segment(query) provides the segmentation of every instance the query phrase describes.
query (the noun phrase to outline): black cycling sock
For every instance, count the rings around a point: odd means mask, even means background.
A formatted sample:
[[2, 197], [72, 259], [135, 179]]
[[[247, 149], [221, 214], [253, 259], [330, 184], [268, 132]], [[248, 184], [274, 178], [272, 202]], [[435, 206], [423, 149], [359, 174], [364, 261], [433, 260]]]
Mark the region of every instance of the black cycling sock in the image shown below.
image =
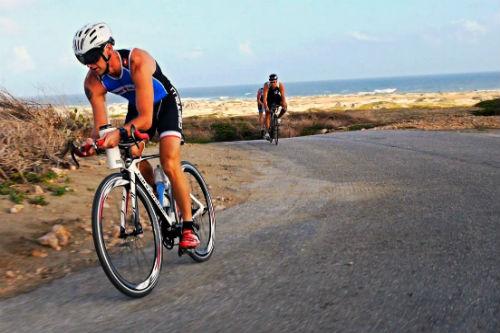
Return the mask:
[[193, 221], [183, 221], [183, 225], [182, 223], [183, 229], [189, 229], [194, 230], [194, 228]]

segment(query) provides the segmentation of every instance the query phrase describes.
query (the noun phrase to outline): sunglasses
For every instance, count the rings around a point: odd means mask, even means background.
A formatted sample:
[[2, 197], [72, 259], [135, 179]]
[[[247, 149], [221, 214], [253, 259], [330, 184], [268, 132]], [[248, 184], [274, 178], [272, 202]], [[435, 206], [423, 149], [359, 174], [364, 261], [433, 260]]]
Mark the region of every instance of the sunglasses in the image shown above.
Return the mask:
[[276, 80], [272, 80], [268, 82], [272, 83], [276, 83], [278, 81]]
[[76, 56], [79, 61], [80, 62], [85, 65], [94, 64], [98, 62], [103, 53], [103, 49], [104, 48], [100, 47], [99, 48], [95, 48], [90, 50], [84, 54], [80, 55], [76, 55]]

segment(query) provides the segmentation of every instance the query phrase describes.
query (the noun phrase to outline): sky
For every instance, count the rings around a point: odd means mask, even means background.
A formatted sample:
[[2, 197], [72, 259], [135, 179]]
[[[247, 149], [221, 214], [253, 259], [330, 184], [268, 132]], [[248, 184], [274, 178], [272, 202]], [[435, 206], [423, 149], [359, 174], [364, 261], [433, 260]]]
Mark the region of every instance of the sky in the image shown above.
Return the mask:
[[139, 47], [146, 50], [155, 58], [174, 85], [180, 88], [248, 84], [264, 82], [270, 72], [276, 72], [286, 82], [470, 72], [500, 71], [500, 0], [262, 0], [116, 1], [89, 0], [83, 1], [57, 0], [0, 0], [0, 86], [17, 96], [72, 94], [82, 93], [86, 68], [78, 63], [72, 52], [72, 40], [75, 32], [87, 23], [106, 22], [112, 29], [117, 48]]

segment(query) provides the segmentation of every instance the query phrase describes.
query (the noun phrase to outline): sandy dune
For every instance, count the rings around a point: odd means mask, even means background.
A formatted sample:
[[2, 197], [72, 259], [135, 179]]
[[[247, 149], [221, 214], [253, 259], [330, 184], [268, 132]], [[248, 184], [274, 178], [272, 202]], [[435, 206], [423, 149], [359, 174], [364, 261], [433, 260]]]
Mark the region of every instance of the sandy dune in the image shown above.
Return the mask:
[[[489, 91], [450, 92], [442, 93], [381, 93], [377, 94], [371, 93], [339, 95], [288, 97], [289, 112], [302, 112], [310, 109], [327, 110], [353, 110], [405, 108], [437, 108], [460, 107], [470, 107], [481, 101], [500, 97], [500, 90], [493, 90]], [[184, 108], [184, 117], [201, 116], [228, 117], [228, 116], [257, 115], [256, 101], [252, 99], [240, 99], [206, 100], [184, 98], [183, 102]], [[127, 103], [108, 105], [109, 114], [112, 118], [124, 116], [127, 110]], [[76, 107], [81, 113], [91, 113], [90, 106], [84, 107]], [[66, 108], [73, 110], [75, 106]]]

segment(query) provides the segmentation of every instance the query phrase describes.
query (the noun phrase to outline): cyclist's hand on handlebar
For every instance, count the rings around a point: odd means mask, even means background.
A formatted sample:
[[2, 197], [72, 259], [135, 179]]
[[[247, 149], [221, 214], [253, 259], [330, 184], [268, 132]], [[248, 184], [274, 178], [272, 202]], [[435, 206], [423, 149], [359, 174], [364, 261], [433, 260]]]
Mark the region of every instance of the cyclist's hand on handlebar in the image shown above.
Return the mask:
[[81, 154], [77, 154], [82, 156], [80, 157], [86, 157], [91, 156], [96, 154], [95, 145], [94, 140], [91, 138], [87, 138], [84, 143], [80, 146], [79, 153]]
[[120, 141], [120, 134], [119, 130], [114, 130], [114, 131], [106, 133], [101, 139], [103, 140], [102, 143], [98, 141], [97, 143], [99, 148], [107, 149], [108, 148], [112, 148], [118, 145]]

